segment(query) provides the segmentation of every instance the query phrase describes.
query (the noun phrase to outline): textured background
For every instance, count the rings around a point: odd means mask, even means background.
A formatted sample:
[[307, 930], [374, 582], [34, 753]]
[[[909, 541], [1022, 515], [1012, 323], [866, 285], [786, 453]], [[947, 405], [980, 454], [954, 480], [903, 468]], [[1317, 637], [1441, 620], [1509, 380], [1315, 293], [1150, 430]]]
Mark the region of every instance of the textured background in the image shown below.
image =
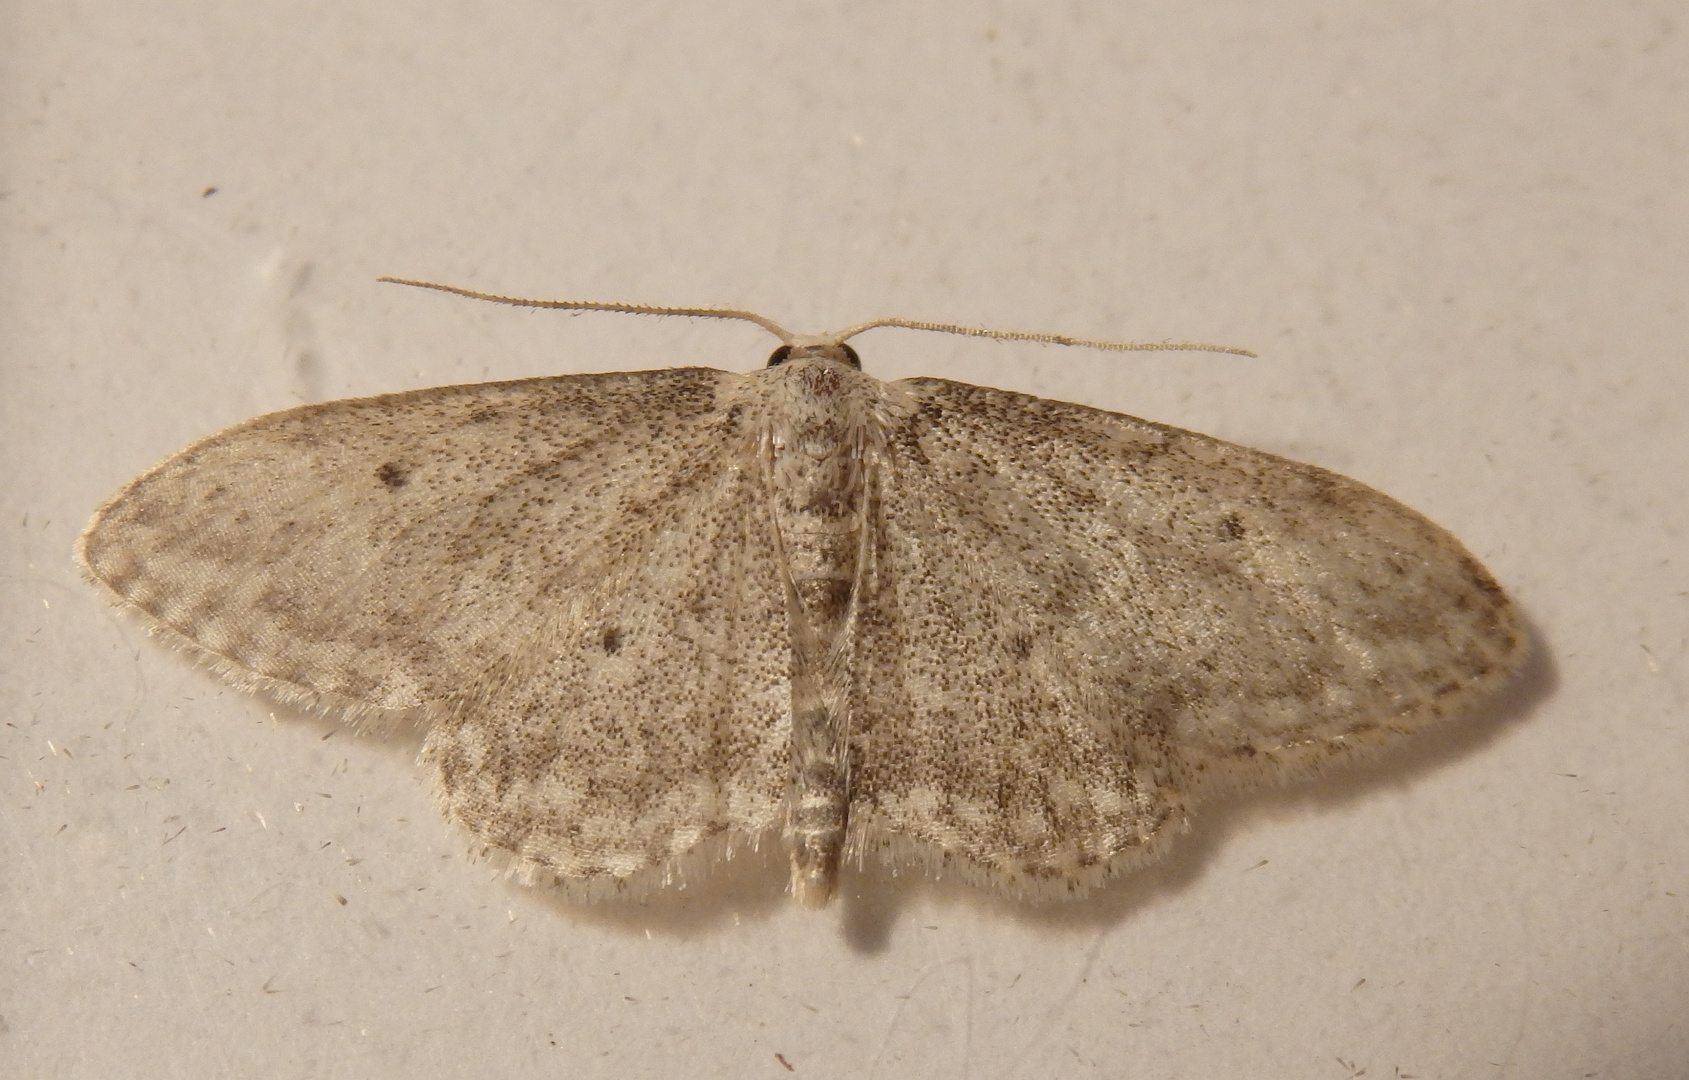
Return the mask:
[[[847, 3], [37, 2], [0, 6], [0, 964], [0, 1071], [8, 1076], [1147, 1077], [1662, 1077], [1689, 1061], [1689, 740], [1684, 288], [1689, 278], [1689, 59], [1678, 3]], [[956, 886], [855, 878], [844, 906], [806, 915], [783, 901], [779, 869], [739, 862], [701, 891], [647, 905], [576, 910], [471, 863], [429, 805], [412, 738], [369, 739], [247, 699], [150, 643], [75, 577], [69, 549], [88, 513], [120, 484], [195, 438], [248, 416], [306, 401], [489, 378], [697, 363], [748, 370], [772, 347], [753, 327], [520, 312], [375, 284], [385, 272], [530, 295], [743, 305], [804, 330], [892, 314], [1084, 335], [1215, 340], [1259, 349], [1263, 357], [1104, 355], [881, 331], [856, 343], [877, 375], [939, 374], [1134, 413], [1336, 468], [1396, 496], [1457, 533], [1515, 595], [1540, 636], [1541, 660], [1495, 707], [1371, 766], [1208, 811], [1169, 861], [1085, 904], [1027, 914]]]

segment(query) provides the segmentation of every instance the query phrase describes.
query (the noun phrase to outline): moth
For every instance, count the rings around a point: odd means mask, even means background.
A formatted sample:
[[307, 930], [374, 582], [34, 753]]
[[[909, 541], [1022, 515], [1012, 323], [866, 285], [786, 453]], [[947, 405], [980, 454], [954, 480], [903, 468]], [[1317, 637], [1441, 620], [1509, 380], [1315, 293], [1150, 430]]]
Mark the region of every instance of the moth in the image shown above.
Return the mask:
[[524, 874], [587, 898], [633, 893], [672, 882], [706, 853], [779, 835], [797, 902], [819, 908], [835, 893], [842, 865], [873, 858], [961, 877], [1015, 898], [1078, 896], [1162, 852], [1201, 798], [1301, 774], [1390, 743], [1467, 705], [1518, 667], [1526, 646], [1517, 612], [1491, 576], [1447, 531], [1369, 487], [1322, 469], [1129, 416], [931, 377], [884, 382], [866, 374], [848, 338], [883, 324], [1108, 347], [1151, 348], [890, 320], [804, 337], [747, 312], [516, 300], [419, 282], [400, 282], [508, 303], [750, 319], [782, 340], [764, 369], [747, 374], [693, 367], [453, 386], [298, 407], [244, 422], [190, 446], [123, 488], [95, 514], [76, 551], [87, 576], [154, 633], [240, 687], [362, 723], [408, 714], [429, 725], [423, 750], [444, 815]]

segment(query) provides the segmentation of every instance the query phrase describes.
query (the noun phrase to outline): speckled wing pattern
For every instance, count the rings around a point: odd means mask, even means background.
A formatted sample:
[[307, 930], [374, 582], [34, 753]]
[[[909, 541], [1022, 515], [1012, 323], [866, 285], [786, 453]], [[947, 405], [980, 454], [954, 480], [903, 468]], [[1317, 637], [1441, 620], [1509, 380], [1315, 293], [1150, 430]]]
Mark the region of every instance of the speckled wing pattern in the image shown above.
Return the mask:
[[[835, 344], [755, 375], [681, 368], [452, 387], [308, 406], [251, 420], [194, 445], [133, 482], [97, 513], [78, 549], [88, 573], [157, 632], [238, 685], [357, 720], [413, 712], [430, 725], [424, 748], [445, 813], [525, 873], [591, 897], [662, 885], [712, 840], [753, 842], [778, 830], [789, 805], [810, 814], [786, 832], [856, 855], [949, 870], [1018, 898], [1079, 894], [1159, 850], [1204, 793], [1266, 782], [1386, 741], [1456, 709], [1518, 665], [1525, 640], [1507, 598], [1452, 536], [1382, 494], [1320, 469], [1121, 415], [943, 380], [872, 381]], [[794, 782], [793, 625], [830, 628], [805, 730], [841, 740], [815, 760], [841, 762], [842, 794]], [[824, 868], [810, 902], [825, 902], [833, 870]], [[796, 467], [851, 454], [852, 468]]]
[[852, 815], [854, 849], [951, 870], [1019, 896], [1078, 893], [1150, 856], [1177, 830], [1191, 801], [1213, 789], [1257, 786], [1384, 742], [1460, 707], [1516, 667], [1525, 641], [1513, 608], [1485, 570], [1446, 531], [1373, 489], [1325, 470], [1127, 416], [976, 386], [925, 378], [894, 384], [919, 404], [889, 438], [880, 483], [873, 591], [857, 623]]
[[241, 423], [188, 449], [132, 483], [98, 512], [79, 549], [87, 571], [158, 632], [239, 685], [357, 720], [412, 710], [431, 723], [424, 753], [438, 771], [437, 797], [449, 816], [535, 877], [550, 873], [585, 882], [584, 893], [612, 892], [721, 831], [760, 834], [775, 824], [784, 795], [787, 657], [782, 602], [755, 472], [739, 468], [737, 420], [716, 408], [717, 389], [743, 377], [709, 369], [676, 369], [452, 387], [308, 406]]

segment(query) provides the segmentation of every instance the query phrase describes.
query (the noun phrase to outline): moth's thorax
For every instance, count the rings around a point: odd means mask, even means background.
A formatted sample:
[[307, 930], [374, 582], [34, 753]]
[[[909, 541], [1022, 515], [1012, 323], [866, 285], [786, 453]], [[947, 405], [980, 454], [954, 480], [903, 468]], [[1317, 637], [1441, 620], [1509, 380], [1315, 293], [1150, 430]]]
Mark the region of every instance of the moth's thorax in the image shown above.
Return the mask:
[[771, 510], [804, 621], [817, 637], [831, 644], [843, 630], [857, 573], [867, 501], [867, 459], [884, 443], [883, 424], [877, 421], [880, 382], [836, 360], [804, 357], [768, 371], [766, 376], [777, 380], [778, 392], [770, 396], [763, 434], [767, 447]]

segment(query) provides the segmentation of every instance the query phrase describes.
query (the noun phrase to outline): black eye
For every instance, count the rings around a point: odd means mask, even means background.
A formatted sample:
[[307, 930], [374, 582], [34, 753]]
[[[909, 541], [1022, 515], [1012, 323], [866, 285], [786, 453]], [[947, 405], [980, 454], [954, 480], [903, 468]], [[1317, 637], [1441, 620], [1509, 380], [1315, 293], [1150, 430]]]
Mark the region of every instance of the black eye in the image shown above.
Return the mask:
[[[783, 364], [792, 358], [798, 352], [793, 345], [782, 345], [771, 354], [766, 366], [771, 368]], [[847, 344], [840, 343], [835, 346], [830, 346], [826, 348], [836, 348], [844, 360], [858, 371], [862, 367], [859, 355]], [[817, 347], [810, 347], [800, 355], [811, 357], [827, 354]]]

